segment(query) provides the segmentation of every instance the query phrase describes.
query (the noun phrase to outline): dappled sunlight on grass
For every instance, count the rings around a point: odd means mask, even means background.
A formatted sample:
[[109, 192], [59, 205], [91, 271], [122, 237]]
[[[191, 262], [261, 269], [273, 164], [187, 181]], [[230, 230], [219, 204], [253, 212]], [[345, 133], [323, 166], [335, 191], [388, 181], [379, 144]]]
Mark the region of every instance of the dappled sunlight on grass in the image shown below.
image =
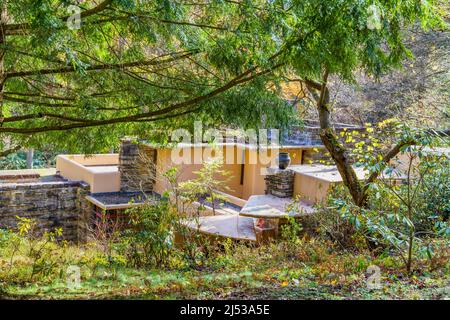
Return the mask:
[[[383, 299], [387, 298], [400, 299], [446, 298], [448, 263], [437, 270], [416, 272], [412, 277], [406, 277], [399, 268], [402, 263], [391, 257], [373, 257], [368, 253], [348, 253], [336, 251], [332, 245], [314, 240], [303, 239], [296, 245], [283, 241], [256, 248], [247, 246], [226, 244], [224, 250], [217, 250], [197, 267], [177, 270], [173, 268], [131, 268], [124, 265], [96, 265], [102, 253], [92, 245], [81, 247], [68, 244], [63, 254], [68, 254], [66, 262], [50, 276], [40, 275], [32, 280], [26, 278], [31, 269], [25, 258], [17, 257], [14, 261], [20, 261], [20, 269], [11, 268], [16, 280], [14, 282], [5, 267], [0, 273], [1, 293], [5, 298], [22, 299], [101, 299], [107, 298], [118, 299]], [[68, 289], [65, 278], [65, 265], [82, 263], [80, 288]], [[377, 264], [381, 270], [381, 290], [368, 290], [366, 282], [366, 268], [372, 264]], [[3, 245], [0, 257], [2, 266], [7, 266], [9, 262], [4, 254], [8, 252]]]

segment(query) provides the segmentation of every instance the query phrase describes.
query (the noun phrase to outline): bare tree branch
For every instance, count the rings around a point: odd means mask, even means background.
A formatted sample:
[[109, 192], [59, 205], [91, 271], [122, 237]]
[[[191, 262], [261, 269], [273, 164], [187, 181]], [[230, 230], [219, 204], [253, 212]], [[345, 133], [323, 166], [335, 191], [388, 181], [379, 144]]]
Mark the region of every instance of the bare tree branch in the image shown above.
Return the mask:
[[[160, 56], [159, 56], [147, 61], [137, 61], [125, 63], [111, 64], [103, 64], [93, 65], [88, 67], [84, 69], [84, 71], [105, 70], [109, 70], [114, 69], [118, 70], [128, 68], [140, 66], [147, 66], [158, 65], [173, 62], [178, 60], [183, 59], [194, 54], [194, 50], [190, 52], [186, 52], [178, 56], [162, 60], [157, 60]], [[27, 71], [9, 72], [4, 73], [6, 79], [17, 77], [21, 77], [37, 75], [54, 74], [59, 74], [64, 73], [75, 72], [76, 68], [73, 66], [68, 66], [64, 67], [51, 69], [44, 69]], [[166, 54], [161, 56], [167, 56]]]

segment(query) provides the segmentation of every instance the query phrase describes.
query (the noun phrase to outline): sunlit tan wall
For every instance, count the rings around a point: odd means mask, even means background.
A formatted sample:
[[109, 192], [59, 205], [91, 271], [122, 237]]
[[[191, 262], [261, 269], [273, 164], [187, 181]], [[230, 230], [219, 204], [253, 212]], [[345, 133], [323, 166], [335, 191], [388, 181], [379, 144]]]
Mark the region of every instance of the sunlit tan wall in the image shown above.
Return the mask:
[[66, 159], [74, 161], [81, 165], [86, 166], [101, 166], [118, 165], [119, 163], [119, 155], [117, 154], [95, 154], [90, 156], [82, 155], [61, 155], [57, 157], [63, 157]]
[[[394, 168], [400, 172], [405, 175], [407, 175], [408, 170], [410, 163], [411, 160], [409, 154], [405, 152], [406, 153], [399, 153], [395, 158], [390, 161], [390, 163]], [[415, 157], [412, 161], [411, 166], [412, 164], [412, 168], [417, 168], [420, 162], [419, 158]], [[414, 177], [417, 173], [417, 170], [413, 169], [412, 171], [411, 169], [411, 173]]]
[[[221, 148], [222, 156], [233, 164], [224, 164], [223, 169], [229, 172], [227, 185], [230, 189], [223, 191], [236, 197], [247, 200], [252, 195], [265, 194], [265, 183], [263, 171], [269, 164], [269, 160], [275, 160], [279, 152], [290, 152], [291, 164], [302, 164], [302, 149], [298, 148], [292, 149], [282, 148], [278, 150], [270, 150], [263, 154], [263, 159], [259, 158], [257, 150], [244, 150], [239, 146], [231, 146]], [[66, 155], [57, 157], [57, 169], [63, 177], [72, 180], [82, 180], [91, 185], [91, 192], [115, 192], [120, 190], [120, 172], [95, 173], [86, 166], [117, 165], [119, 161], [117, 154], [102, 154], [88, 157], [81, 155]], [[179, 167], [178, 182], [197, 178], [195, 172], [201, 169], [202, 164], [175, 164], [172, 159], [172, 152], [181, 156], [190, 154], [190, 160], [187, 155], [185, 161], [193, 163], [196, 156], [201, 158], [202, 156], [215, 155], [211, 147], [189, 147], [181, 149], [157, 149], [157, 175], [154, 189], [157, 193], [162, 193], [169, 188], [169, 183], [162, 175], [172, 167]], [[295, 184], [300, 193], [300, 181], [296, 176]], [[243, 182], [241, 185], [242, 164], [244, 160], [244, 173]], [[217, 175], [216, 179], [224, 179]]]
[[85, 170], [84, 166], [76, 161], [74, 156], [66, 155], [58, 155], [56, 159], [56, 169], [59, 174], [63, 177], [70, 180], [79, 181], [83, 181], [91, 185], [92, 185], [92, 178], [87, 170]]
[[[183, 155], [190, 152], [190, 159], [186, 157], [187, 162], [194, 163], [195, 151], [199, 156], [203, 151], [205, 155], [212, 154], [214, 157], [214, 152], [211, 153], [211, 147], [189, 147], [181, 149], [157, 149], [157, 172], [156, 183], [154, 188], [155, 192], [162, 193], [170, 187], [167, 179], [162, 175], [168, 170], [173, 167], [178, 167], [178, 180], [179, 182], [197, 178], [197, 174], [195, 172], [202, 168], [202, 164], [175, 164], [172, 159], [172, 152], [178, 155], [184, 156]], [[233, 164], [224, 164], [222, 168], [230, 173], [225, 178], [217, 174], [216, 179], [220, 180], [226, 179], [229, 190], [223, 190], [226, 192], [234, 196], [241, 198], [242, 194], [242, 186], [240, 183], [241, 165], [237, 163]], [[226, 156], [226, 151], [233, 153], [233, 152], [237, 155], [239, 151], [235, 146], [227, 150], [223, 149], [222, 154]]]
[[300, 198], [311, 204], [319, 203], [325, 200], [331, 185], [331, 183], [326, 181], [296, 173], [294, 180], [294, 196], [300, 196]]
[[104, 166], [116, 165], [118, 162], [118, 155], [114, 154], [109, 155], [94, 155], [90, 158], [80, 155], [58, 155], [56, 161], [56, 169], [62, 177], [70, 180], [79, 181], [84, 181], [90, 185], [90, 190], [92, 193], [111, 192], [115, 192], [120, 191], [120, 174], [118, 171], [112, 172], [96, 172], [85, 166], [91, 165], [98, 166], [106, 165]]
[[[229, 179], [227, 184], [231, 190], [226, 192], [239, 198], [247, 200], [252, 195], [260, 195], [265, 193], [265, 182], [263, 172], [264, 168], [268, 167], [270, 163], [276, 163], [270, 160], [275, 160], [279, 152], [290, 152], [291, 164], [301, 164], [302, 158], [302, 149], [298, 148], [292, 149], [282, 148], [278, 150], [269, 150], [263, 156], [268, 158], [259, 159], [257, 150], [244, 150], [239, 146], [232, 146], [234, 147], [222, 148], [222, 154], [224, 158], [228, 157], [228, 162], [234, 162], [234, 164], [224, 164], [223, 169], [230, 172]], [[211, 154], [211, 147], [188, 147], [182, 150], [180, 149], [158, 149], [157, 160], [157, 176], [154, 190], [159, 193], [164, 192], [169, 186], [167, 180], [161, 175], [173, 166], [178, 167], [179, 171], [179, 181], [184, 181], [198, 177], [194, 172], [199, 170], [202, 166], [201, 164], [189, 164], [177, 165], [172, 161], [171, 154], [173, 152], [181, 157], [186, 154], [183, 152], [190, 152], [190, 160], [187, 155], [185, 161], [194, 162], [195, 152], [199, 156], [203, 153], [205, 156]], [[241, 182], [242, 162], [244, 162], [244, 170], [243, 185]], [[218, 176], [217, 179], [222, 178]]]
[[265, 182], [263, 173], [264, 169], [268, 167], [267, 163], [269, 158], [273, 164], [277, 162], [273, 161], [277, 158], [279, 152], [289, 152], [291, 159], [291, 164], [301, 164], [302, 158], [302, 149], [292, 149], [282, 148], [278, 150], [269, 150], [265, 155], [268, 159], [259, 159], [256, 164], [253, 164], [255, 158], [258, 159], [258, 152], [255, 150], [246, 150], [246, 163], [245, 168], [243, 190], [242, 194], [242, 198], [246, 200], [252, 195], [261, 195], [265, 194]]

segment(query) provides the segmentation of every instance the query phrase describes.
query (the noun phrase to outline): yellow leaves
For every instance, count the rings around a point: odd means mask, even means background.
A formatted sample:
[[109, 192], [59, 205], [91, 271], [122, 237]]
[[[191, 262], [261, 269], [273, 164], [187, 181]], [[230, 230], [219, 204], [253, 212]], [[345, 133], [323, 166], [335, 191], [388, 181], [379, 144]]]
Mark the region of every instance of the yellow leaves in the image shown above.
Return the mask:
[[61, 237], [63, 233], [63, 230], [60, 226], [59, 228], [55, 228], [54, 233], [55, 236], [57, 237]]
[[21, 216], [16, 216], [16, 219], [18, 219], [18, 221], [17, 225], [19, 233], [20, 236], [24, 236], [28, 234], [33, 228], [36, 224], [36, 221], [30, 218], [20, 217]]
[[365, 143], [365, 141], [361, 141], [357, 143], [355, 143], [355, 147], [358, 149], [361, 149], [362, 147]]
[[367, 130], [366, 131], [370, 133], [372, 133], [374, 131], [373, 128], [369, 127], [365, 129]]
[[392, 123], [395, 123], [399, 121], [395, 118], [389, 118], [387, 119], [386, 119], [378, 123], [377, 125], [379, 128], [383, 128]]

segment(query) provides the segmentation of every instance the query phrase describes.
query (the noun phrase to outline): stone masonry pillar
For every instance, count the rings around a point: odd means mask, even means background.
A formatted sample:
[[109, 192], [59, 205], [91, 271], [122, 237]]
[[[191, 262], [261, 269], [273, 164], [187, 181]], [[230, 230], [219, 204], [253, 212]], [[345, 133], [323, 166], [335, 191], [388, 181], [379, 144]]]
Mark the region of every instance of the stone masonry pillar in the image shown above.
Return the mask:
[[293, 196], [294, 180], [294, 176], [295, 174], [293, 170], [287, 169], [282, 170], [278, 168], [268, 168], [266, 178], [265, 176], [266, 187], [266, 191], [265, 189], [266, 194], [274, 195], [274, 196], [282, 198], [290, 198]]
[[135, 142], [130, 139], [123, 139], [121, 143], [119, 155], [119, 170], [121, 177], [121, 191], [126, 192], [140, 191], [149, 192], [153, 190], [156, 174], [156, 160], [157, 150], [147, 145]]

